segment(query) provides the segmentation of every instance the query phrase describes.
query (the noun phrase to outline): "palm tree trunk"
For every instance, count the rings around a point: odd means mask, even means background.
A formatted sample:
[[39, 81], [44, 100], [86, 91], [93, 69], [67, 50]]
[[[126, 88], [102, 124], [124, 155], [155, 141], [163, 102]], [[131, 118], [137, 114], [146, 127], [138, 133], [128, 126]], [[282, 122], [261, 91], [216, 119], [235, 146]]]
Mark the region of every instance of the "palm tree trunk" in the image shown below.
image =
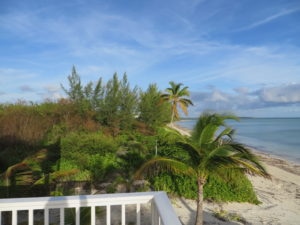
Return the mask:
[[175, 114], [174, 110], [172, 108], [172, 112], [170, 124], [173, 125], [174, 118]]
[[197, 180], [198, 192], [197, 201], [197, 205], [196, 218], [195, 225], [203, 225], [203, 218], [204, 220], [203, 213], [203, 187], [205, 183], [205, 179], [203, 178], [198, 178]]

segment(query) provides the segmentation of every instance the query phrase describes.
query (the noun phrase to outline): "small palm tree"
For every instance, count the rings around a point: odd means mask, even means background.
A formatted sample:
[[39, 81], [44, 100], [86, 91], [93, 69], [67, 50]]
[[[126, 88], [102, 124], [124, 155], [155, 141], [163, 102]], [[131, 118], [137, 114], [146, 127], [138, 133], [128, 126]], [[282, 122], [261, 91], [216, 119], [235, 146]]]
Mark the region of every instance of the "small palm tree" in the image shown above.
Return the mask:
[[178, 83], [178, 84], [172, 81], [168, 83], [172, 86], [166, 89], [166, 91], [167, 93], [161, 95], [161, 99], [164, 101], [170, 102], [171, 104], [172, 115], [171, 116], [171, 124], [173, 123], [174, 119], [179, 119], [178, 106], [180, 107], [185, 114], [186, 115], [188, 114], [187, 109], [189, 105], [193, 105], [192, 101], [186, 97], [190, 96], [190, 94], [188, 90], [188, 87], [186, 86], [182, 88], [180, 87], [184, 84], [180, 83]]
[[234, 141], [232, 137], [234, 130], [225, 124], [225, 120], [230, 119], [237, 119], [235, 116], [206, 113], [200, 117], [190, 137], [182, 139], [180, 143], [189, 154], [191, 159], [187, 162], [180, 161], [176, 159], [161, 157], [155, 157], [144, 163], [136, 173], [136, 178], [140, 177], [144, 174], [150, 175], [160, 170], [169, 171], [178, 174], [188, 175], [195, 178], [198, 187], [197, 200], [197, 210], [195, 224], [198, 225], [203, 225], [203, 188], [209, 176], [214, 175], [222, 177], [225, 172], [231, 174], [229, 173], [237, 170], [241, 170], [246, 173], [254, 174], [266, 177], [269, 177], [269, 175], [261, 164], [256, 156], [248, 149], [241, 144]]
[[34, 179], [37, 173], [42, 173], [40, 164], [47, 158], [47, 151], [46, 149], [42, 149], [35, 154], [28, 157], [19, 163], [13, 165], [7, 168], [5, 172], [4, 171], [4, 176], [6, 183], [7, 187], [13, 184], [12, 180], [14, 180], [17, 175], [19, 184], [24, 185], [30, 185], [34, 183]]

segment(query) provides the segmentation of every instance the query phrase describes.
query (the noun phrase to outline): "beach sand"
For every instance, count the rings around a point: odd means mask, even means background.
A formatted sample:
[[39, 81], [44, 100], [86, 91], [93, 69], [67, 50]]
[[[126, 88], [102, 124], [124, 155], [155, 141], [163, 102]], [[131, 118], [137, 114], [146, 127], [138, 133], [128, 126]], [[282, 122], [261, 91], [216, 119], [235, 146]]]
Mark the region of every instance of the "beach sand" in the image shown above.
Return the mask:
[[[295, 163], [266, 154], [254, 149], [253, 150], [261, 159], [264, 165], [271, 176], [271, 180], [256, 176], [249, 176], [249, 178], [259, 199], [262, 204], [256, 205], [245, 203], [224, 203], [220, 204], [208, 202], [204, 202], [204, 224], [231, 224], [276, 225], [300, 225], [300, 165]], [[196, 206], [195, 201], [181, 198], [173, 198], [171, 201], [175, 211], [181, 221], [185, 225], [190, 225], [194, 224]], [[222, 221], [213, 216], [214, 212], [219, 212], [222, 210], [227, 214], [235, 214], [239, 221]], [[177, 127], [178, 131], [186, 135], [187, 131]]]

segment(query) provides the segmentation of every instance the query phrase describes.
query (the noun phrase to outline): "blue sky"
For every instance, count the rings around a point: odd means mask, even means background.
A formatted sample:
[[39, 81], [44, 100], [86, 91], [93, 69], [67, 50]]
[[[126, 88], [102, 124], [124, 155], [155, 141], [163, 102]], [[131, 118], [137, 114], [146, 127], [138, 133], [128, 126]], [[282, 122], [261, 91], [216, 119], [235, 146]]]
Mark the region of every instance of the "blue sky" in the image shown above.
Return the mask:
[[51, 0], [37, 1], [0, 0], [0, 103], [22, 100], [38, 102], [48, 99], [56, 99], [64, 96], [60, 84], [67, 86], [67, 78], [74, 64], [83, 82], [97, 81], [100, 76], [106, 82], [116, 71], [121, 77], [126, 71], [132, 88], [136, 85], [145, 90], [150, 83], [155, 83], [164, 91], [170, 81], [180, 82], [189, 87], [195, 107], [190, 108], [190, 116], [197, 116], [205, 109], [233, 112], [240, 116], [300, 116], [300, 0], [292, 0], [154, 0], [150, 1], [142, 0], [109, 0], [105, 1], [87, 0], [62, 1]]

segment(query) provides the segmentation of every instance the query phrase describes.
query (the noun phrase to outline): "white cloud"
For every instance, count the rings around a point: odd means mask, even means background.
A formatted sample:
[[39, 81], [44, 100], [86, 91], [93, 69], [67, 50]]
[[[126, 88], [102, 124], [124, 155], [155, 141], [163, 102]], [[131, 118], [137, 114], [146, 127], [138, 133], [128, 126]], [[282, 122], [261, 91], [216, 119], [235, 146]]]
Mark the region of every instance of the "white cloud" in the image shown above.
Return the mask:
[[289, 103], [287, 104], [294, 103], [300, 103], [300, 84], [288, 84], [290, 85], [285, 85], [274, 87], [265, 88], [260, 91], [259, 90], [259, 95], [262, 101], [266, 102], [277, 103]]
[[211, 95], [210, 97], [210, 101], [215, 102], [228, 102], [228, 98], [227, 98], [226, 94], [219, 92], [221, 91], [215, 90], [214, 90]]
[[294, 108], [293, 112], [288, 113], [295, 113], [299, 112], [300, 106], [300, 83], [292, 84], [276, 86], [264, 88], [258, 90], [252, 91], [245, 87], [235, 88], [235, 92], [227, 92], [219, 90], [215, 88], [211, 90], [204, 92], [192, 92], [191, 95], [192, 100], [194, 103], [195, 107], [192, 107], [191, 111], [193, 115], [197, 115], [202, 111], [207, 109], [219, 111], [228, 111], [242, 113], [251, 117], [252, 113], [259, 116], [258, 112], [265, 110], [270, 111], [275, 110], [276, 108], [286, 112], [288, 108]]

